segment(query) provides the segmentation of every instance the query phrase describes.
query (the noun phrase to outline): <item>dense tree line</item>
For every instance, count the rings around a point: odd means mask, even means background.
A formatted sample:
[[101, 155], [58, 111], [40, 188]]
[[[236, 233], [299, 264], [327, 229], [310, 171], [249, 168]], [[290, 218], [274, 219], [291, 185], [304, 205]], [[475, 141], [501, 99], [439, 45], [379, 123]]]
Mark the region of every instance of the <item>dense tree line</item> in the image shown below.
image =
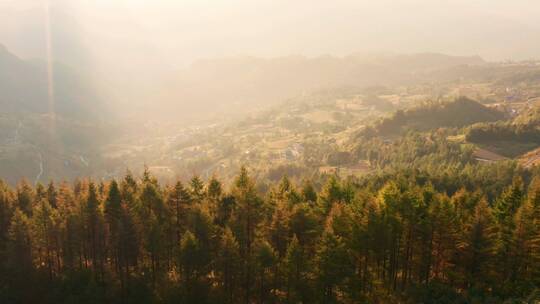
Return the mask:
[[460, 142], [453, 142], [448, 140], [448, 136], [456, 134], [456, 130], [448, 129], [441, 129], [430, 132], [423, 133], [415, 132], [410, 132], [401, 137], [392, 140], [379, 137], [359, 141], [353, 149], [354, 159], [367, 160], [372, 167], [384, 169], [387, 168], [415, 168], [426, 169], [429, 167], [436, 167], [438, 171], [443, 167], [455, 166], [461, 169], [468, 164], [474, 163], [474, 147], [471, 145], [464, 145]]
[[536, 125], [528, 124], [514, 124], [510, 122], [499, 122], [497, 123], [484, 123], [471, 126], [467, 131], [466, 135], [466, 139], [471, 142], [478, 143], [492, 143], [498, 141], [502, 141], [522, 143], [529, 143], [540, 144], [540, 131]]
[[475, 101], [465, 97], [461, 97], [451, 101], [440, 101], [428, 102], [407, 110], [398, 110], [392, 116], [382, 119], [372, 126], [368, 126], [358, 134], [359, 137], [368, 138], [379, 136], [392, 136], [401, 135], [411, 130], [418, 131], [426, 131], [443, 127], [452, 128], [459, 128], [476, 123], [485, 122], [494, 122], [505, 118], [504, 113], [487, 107]]
[[535, 291], [540, 285], [540, 174], [508, 170], [501, 186], [488, 196], [481, 185], [468, 184], [457, 175], [451, 180], [434, 179], [428, 174], [414, 171], [368, 177], [354, 182], [331, 177], [319, 189], [307, 181], [295, 186], [286, 176], [266, 193], [260, 193], [244, 167], [233, 183], [226, 188], [216, 177], [205, 182], [196, 176], [186, 183], [162, 185], [146, 171], [140, 179], [128, 173], [122, 180], [99, 183], [88, 181], [32, 186], [22, 181], [15, 189], [0, 183], [0, 303], [363, 303], [495, 303], [510, 299], [535, 299]]
[[527, 109], [511, 120], [505, 121], [479, 123], [468, 127], [465, 130], [466, 138], [469, 142], [484, 144], [495, 144], [498, 142], [505, 142], [517, 144], [528, 144], [534, 146], [540, 145], [540, 129], [537, 127], [540, 126], [540, 110], [537, 106]]

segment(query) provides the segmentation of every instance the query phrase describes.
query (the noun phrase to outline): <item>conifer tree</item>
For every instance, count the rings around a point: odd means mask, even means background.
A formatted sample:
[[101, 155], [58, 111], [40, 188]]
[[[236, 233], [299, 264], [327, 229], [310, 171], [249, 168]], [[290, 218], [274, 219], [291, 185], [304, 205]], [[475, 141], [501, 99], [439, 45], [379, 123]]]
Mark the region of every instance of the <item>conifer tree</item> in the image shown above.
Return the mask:
[[34, 192], [32, 188], [26, 180], [23, 180], [17, 187], [17, 207], [22, 211], [28, 216], [31, 216], [34, 200]]
[[307, 202], [315, 203], [317, 200], [317, 194], [315, 190], [315, 189], [310, 181], [305, 181], [302, 188], [301, 194], [304, 201]]
[[509, 280], [511, 275], [512, 261], [513, 260], [511, 246], [512, 248], [513, 232], [515, 228], [515, 216], [522, 203], [524, 197], [523, 188], [523, 183], [520, 178], [515, 178], [512, 184], [501, 195], [496, 202], [494, 208], [494, 214], [497, 220], [499, 236], [497, 250], [500, 274], [503, 282]]
[[217, 179], [215, 175], [213, 175], [208, 183], [207, 190], [207, 194], [211, 199], [216, 200], [216, 201], [220, 199], [223, 193], [222, 185], [220, 181]]
[[256, 271], [258, 279], [258, 299], [260, 303], [264, 303], [269, 302], [270, 294], [270, 290], [274, 289], [271, 282], [272, 274], [272, 270], [277, 262], [276, 254], [274, 250], [271, 245], [267, 242], [262, 242], [257, 245], [255, 257]]
[[[112, 180], [99, 186], [87, 180], [44, 186], [21, 183], [14, 189], [0, 181], [0, 302], [15, 303], [111, 302], [116, 303], [158, 302], [171, 303], [406, 303], [426, 302], [449, 303], [498, 303], [513, 299], [534, 302], [536, 289], [540, 286], [540, 183], [536, 170], [526, 170], [499, 163], [450, 170], [437, 174], [415, 170], [379, 173], [343, 181], [337, 176], [330, 178], [319, 193], [311, 186], [304, 184], [298, 194], [288, 177], [266, 188], [256, 188], [254, 180], [243, 167], [228, 191], [215, 176], [199, 192], [179, 182], [171, 185], [159, 183], [147, 169], [140, 180], [128, 174], [119, 182]], [[526, 195], [521, 177], [531, 181]]]
[[10, 288], [17, 297], [23, 301], [31, 299], [31, 295], [27, 289], [29, 284], [33, 283], [34, 268], [32, 246], [31, 224], [26, 214], [18, 208], [14, 212], [9, 231], [9, 236], [7, 246], [7, 251], [6, 272], [3, 280], [7, 280], [7, 288]]
[[13, 214], [14, 210], [13, 202], [14, 200], [13, 195], [6, 186], [3, 181], [0, 181], [0, 252], [4, 252], [3, 251], [7, 242], [8, 236], [8, 231], [10, 226], [11, 218]]
[[90, 182], [88, 185], [88, 192], [83, 214], [84, 218], [84, 222], [86, 242], [85, 246], [86, 250], [85, 255], [88, 259], [91, 267], [95, 273], [100, 275], [103, 279], [104, 271], [104, 259], [103, 255], [104, 235], [102, 212], [98, 198], [97, 190], [94, 183]]
[[180, 181], [178, 181], [170, 192], [168, 198], [169, 209], [172, 210], [173, 219], [177, 241], [179, 243], [182, 234], [186, 228], [188, 217], [188, 212], [190, 205], [191, 200], [191, 196]]
[[199, 281], [206, 276], [208, 269], [208, 256], [201, 247], [197, 239], [190, 231], [186, 231], [183, 236], [181, 242], [180, 250], [178, 258], [178, 264], [181, 275], [181, 279], [184, 285], [183, 287], [184, 299], [187, 303], [204, 303], [207, 296], [207, 291], [203, 288], [207, 285]]
[[489, 206], [486, 199], [482, 199], [478, 204], [475, 209], [474, 215], [471, 221], [465, 229], [465, 233], [463, 243], [460, 247], [462, 251], [462, 256], [463, 260], [461, 264], [465, 273], [465, 288], [477, 287], [486, 290], [493, 283], [488, 280], [493, 277], [493, 263], [496, 257], [497, 229], [495, 219]]
[[239, 245], [230, 229], [226, 227], [220, 240], [215, 263], [215, 268], [217, 272], [219, 280], [218, 283], [220, 286], [220, 294], [225, 303], [232, 303], [236, 302], [235, 295], [237, 294], [238, 284], [240, 279], [241, 261], [239, 249]]
[[253, 276], [253, 245], [256, 236], [257, 228], [261, 220], [262, 203], [255, 190], [254, 184], [249, 176], [246, 168], [242, 167], [240, 173], [236, 179], [233, 190], [233, 194], [236, 202], [235, 217], [235, 225], [237, 238], [240, 244], [242, 258], [244, 259], [244, 280], [243, 289], [245, 293], [244, 298], [245, 303], [251, 302], [251, 292]]
[[306, 255], [297, 238], [294, 235], [287, 249], [285, 259], [286, 287], [286, 303], [298, 303], [300, 302], [307, 303], [309, 293], [307, 289], [306, 278], [305, 276], [308, 264], [306, 260]]
[[201, 203], [204, 198], [205, 193], [204, 190], [204, 184], [200, 177], [196, 175], [191, 179], [189, 184], [190, 188], [190, 193], [195, 203]]
[[316, 259], [317, 271], [317, 284], [321, 293], [321, 303], [331, 303], [337, 301], [337, 297], [343, 290], [345, 281], [350, 274], [352, 267], [350, 259], [344, 242], [341, 237], [335, 235], [332, 229], [326, 229], [322, 236], [321, 240], [318, 247]]
[[52, 208], [57, 208], [57, 199], [58, 193], [55, 186], [53, 181], [51, 180], [48, 185], [47, 190], [47, 198], [48, 202]]

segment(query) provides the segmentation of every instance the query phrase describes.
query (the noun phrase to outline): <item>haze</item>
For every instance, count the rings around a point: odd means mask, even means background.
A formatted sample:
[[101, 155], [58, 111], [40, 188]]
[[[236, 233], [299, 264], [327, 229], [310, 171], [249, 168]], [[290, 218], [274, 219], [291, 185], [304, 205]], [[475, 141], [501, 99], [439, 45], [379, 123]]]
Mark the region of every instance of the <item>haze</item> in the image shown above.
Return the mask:
[[[139, 113], [158, 102], [164, 103], [172, 98], [175, 104], [197, 103], [194, 95], [201, 96], [200, 92], [170, 92], [173, 86], [182, 90], [193, 85], [193, 81], [178, 84], [179, 72], [201, 60], [249, 56], [259, 58], [272, 58], [298, 55], [313, 58], [324, 56], [340, 57], [355, 54], [443, 53], [449, 55], [479, 56], [487, 60], [519, 60], [536, 58], [540, 50], [540, 29], [537, 17], [540, 13], [540, 5], [533, 1], [431, 1], [424, 0], [402, 1], [319, 1], [245, 0], [217, 1], [185, 0], [179, 1], [160, 0], [156, 1], [128, 0], [122, 1], [4, 0], [0, 2], [0, 43], [17, 56], [24, 59], [43, 59], [47, 57], [46, 24], [49, 19], [52, 51], [49, 60], [69, 65], [92, 82], [96, 92], [103, 96], [109, 106], [118, 106], [114, 112], [130, 104], [129, 110]], [[265, 97], [282, 98], [300, 91], [296, 90]], [[234, 91], [229, 99], [248, 98], [246, 94]], [[206, 87], [202, 77], [190, 72], [189, 79], [196, 78]], [[247, 72], [256, 66], [237, 62]], [[219, 80], [214, 75], [211, 80], [219, 87]], [[314, 87], [303, 85], [304, 90]], [[46, 6], [50, 15], [46, 16]]]
[[[156, 1], [128, 0], [122, 1], [51, 1], [53, 16], [52, 22], [60, 27], [56, 29], [56, 39], [69, 40], [71, 44], [79, 44], [93, 51], [96, 56], [134, 59], [154, 62], [158, 58], [168, 66], [182, 66], [198, 59], [242, 55], [273, 57], [295, 54], [317, 56], [325, 54], [342, 55], [358, 52], [438, 52], [456, 55], [479, 55], [488, 60], [525, 59], [536, 57], [540, 49], [538, 16], [540, 11], [539, 2], [526, 0], [510, 1], [441, 1], [423, 0], [401, 1], [351, 1], [347, 0], [329, 1], [289, 1], [275, 0], [246, 1], [242, 0], [222, 1], [187, 0], [177, 1], [160, 0]], [[42, 7], [46, 1], [5, 0], [1, 2], [0, 40], [16, 53], [24, 57], [40, 57], [39, 46], [34, 46], [27, 35], [45, 19], [30, 11]]]
[[33, 0], [0, 0], [0, 303], [198, 303], [203, 304], [272, 303], [540, 303], [540, 0]]

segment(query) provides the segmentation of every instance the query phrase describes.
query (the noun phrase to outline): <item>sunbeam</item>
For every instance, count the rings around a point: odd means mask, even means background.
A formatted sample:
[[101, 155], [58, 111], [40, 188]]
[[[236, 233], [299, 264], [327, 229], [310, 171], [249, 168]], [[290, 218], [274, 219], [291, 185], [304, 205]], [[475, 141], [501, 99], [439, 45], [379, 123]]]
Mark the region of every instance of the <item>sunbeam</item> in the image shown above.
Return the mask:
[[48, 113], [50, 117], [50, 130], [51, 135], [55, 133], [55, 122], [56, 118], [55, 109], [55, 101], [54, 78], [53, 53], [52, 42], [51, 28], [50, 5], [50, 0], [45, 0], [44, 3], [45, 27], [46, 56], [47, 68], [47, 77], [48, 109]]

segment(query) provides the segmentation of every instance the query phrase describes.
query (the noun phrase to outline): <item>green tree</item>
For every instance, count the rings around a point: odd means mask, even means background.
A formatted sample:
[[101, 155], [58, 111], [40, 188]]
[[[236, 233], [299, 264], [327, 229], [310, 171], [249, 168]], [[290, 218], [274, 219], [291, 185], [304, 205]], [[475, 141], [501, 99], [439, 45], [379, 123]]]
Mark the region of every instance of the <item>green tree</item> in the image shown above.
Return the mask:
[[7, 279], [7, 286], [3, 284], [5, 288], [9, 288], [13, 297], [22, 303], [27, 302], [31, 302], [33, 293], [28, 292], [28, 284], [33, 283], [34, 268], [33, 261], [32, 245], [31, 228], [31, 224], [26, 214], [17, 208], [13, 215], [9, 231], [9, 235], [7, 247], [7, 259], [6, 264], [7, 271], [4, 275], [3, 281]]
[[17, 187], [17, 207], [22, 211], [28, 216], [31, 216], [32, 212], [33, 205], [34, 199], [34, 192], [32, 188], [29, 183], [25, 180], [22, 180]]
[[237, 284], [239, 283], [241, 267], [241, 262], [239, 245], [230, 229], [226, 227], [219, 242], [219, 246], [215, 260], [215, 267], [219, 279], [218, 279], [217, 283], [220, 287], [219, 298], [223, 299], [223, 302], [228, 303], [235, 303], [235, 296], [237, 293]]
[[194, 176], [191, 180], [189, 186], [190, 184], [190, 193], [195, 203], [201, 203], [205, 196], [204, 185], [204, 183], [199, 176]]
[[269, 284], [270, 279], [272, 274], [272, 270], [277, 262], [277, 257], [275, 252], [271, 245], [267, 242], [259, 243], [256, 249], [255, 258], [256, 267], [259, 286], [259, 294], [258, 298], [260, 303], [265, 303], [269, 302], [270, 295], [269, 294], [272, 289], [272, 284]]
[[307, 287], [306, 280], [307, 280], [306, 276], [308, 268], [307, 256], [304, 251], [295, 235], [288, 246], [285, 258], [286, 286], [286, 303], [308, 303], [310, 293]]
[[185, 301], [189, 303], [204, 303], [206, 300], [207, 292], [205, 289], [205, 284], [199, 281], [205, 277], [208, 271], [208, 254], [201, 247], [198, 240], [190, 231], [186, 231], [183, 236], [181, 241], [180, 252], [178, 258], [178, 264], [184, 288]]
[[461, 265], [465, 274], [465, 288], [475, 287], [486, 291], [493, 282], [489, 281], [493, 279], [493, 262], [495, 261], [496, 255], [497, 229], [495, 219], [489, 206], [485, 198], [479, 202], [475, 209], [474, 216], [471, 221], [465, 228], [463, 242], [460, 246], [462, 259]]
[[240, 173], [236, 179], [233, 190], [233, 194], [235, 198], [236, 205], [235, 212], [235, 227], [237, 239], [239, 241], [242, 257], [244, 261], [244, 280], [243, 289], [245, 293], [244, 300], [248, 304], [251, 300], [251, 291], [253, 276], [253, 244], [255, 240], [257, 230], [262, 218], [262, 202], [256, 193], [254, 183], [249, 176], [246, 168], [242, 167]]
[[317, 270], [317, 282], [321, 292], [321, 296], [320, 298], [322, 303], [334, 303], [338, 301], [338, 295], [340, 295], [343, 290], [344, 284], [349, 275], [352, 267], [345, 243], [342, 238], [338, 236], [331, 229], [327, 229], [323, 234], [318, 247], [316, 260]]

